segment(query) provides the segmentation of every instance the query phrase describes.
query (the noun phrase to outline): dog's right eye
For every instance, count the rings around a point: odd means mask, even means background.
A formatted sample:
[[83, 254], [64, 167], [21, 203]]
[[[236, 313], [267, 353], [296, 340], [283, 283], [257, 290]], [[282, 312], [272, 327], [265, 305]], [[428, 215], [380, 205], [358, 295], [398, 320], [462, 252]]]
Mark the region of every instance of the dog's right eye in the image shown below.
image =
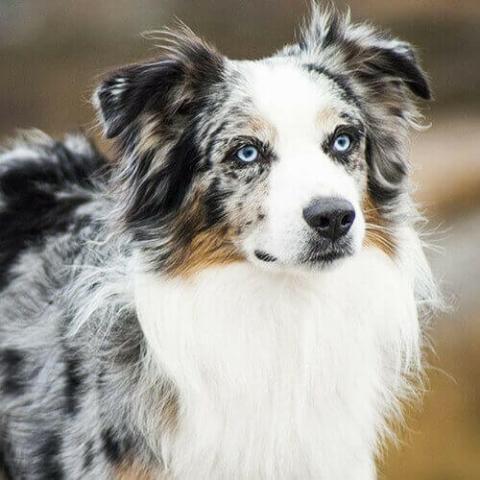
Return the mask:
[[333, 150], [339, 153], [347, 153], [350, 149], [353, 143], [353, 141], [350, 135], [344, 133], [339, 135], [334, 139], [333, 148]]
[[259, 158], [260, 154], [257, 148], [253, 145], [247, 145], [243, 147], [236, 151], [235, 155], [238, 160], [244, 163], [250, 163], [254, 162]]

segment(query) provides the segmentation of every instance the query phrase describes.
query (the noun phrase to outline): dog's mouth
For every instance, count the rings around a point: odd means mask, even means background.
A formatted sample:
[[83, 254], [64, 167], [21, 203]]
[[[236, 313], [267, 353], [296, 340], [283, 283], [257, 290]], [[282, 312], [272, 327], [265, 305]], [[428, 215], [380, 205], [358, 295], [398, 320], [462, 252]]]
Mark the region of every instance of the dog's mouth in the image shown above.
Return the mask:
[[[304, 265], [317, 266], [326, 266], [332, 264], [338, 260], [353, 255], [353, 250], [349, 244], [343, 245], [338, 245], [332, 244], [327, 248], [311, 247], [306, 255], [301, 259], [300, 263]], [[254, 251], [255, 257], [262, 262], [269, 264], [273, 264], [279, 261], [277, 257], [263, 250], [258, 249]]]
[[343, 258], [353, 255], [354, 251], [349, 240], [345, 240], [340, 242], [330, 242], [327, 244], [323, 243], [319, 244], [312, 244], [303, 259], [302, 263], [317, 266], [325, 266], [330, 265]]
[[338, 260], [347, 256], [351, 255], [351, 253], [345, 252], [329, 252], [325, 253], [319, 253], [311, 255], [307, 258], [304, 263], [317, 264], [330, 264]]
[[269, 263], [273, 263], [277, 261], [276, 257], [262, 250], [261, 250], [256, 249], [254, 253], [256, 258], [264, 262]]

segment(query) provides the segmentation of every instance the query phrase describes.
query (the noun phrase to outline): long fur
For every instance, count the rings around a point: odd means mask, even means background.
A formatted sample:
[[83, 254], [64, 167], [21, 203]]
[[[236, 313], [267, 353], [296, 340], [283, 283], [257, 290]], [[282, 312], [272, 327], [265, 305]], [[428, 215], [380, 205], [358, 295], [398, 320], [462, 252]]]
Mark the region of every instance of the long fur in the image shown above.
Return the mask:
[[[106, 136], [113, 139], [119, 153], [114, 162], [107, 161], [83, 135], [71, 135], [59, 143], [40, 133], [24, 136], [0, 153], [0, 466], [9, 479], [117, 478], [164, 479], [306, 479], [371, 480], [376, 478], [375, 460], [394, 420], [400, 419], [402, 402], [414, 396], [422, 365], [423, 334], [419, 319], [436, 305], [437, 291], [416, 230], [418, 215], [410, 197], [407, 135], [419, 116], [412, 97], [430, 99], [430, 89], [411, 46], [329, 9], [315, 8], [297, 43], [285, 47], [270, 58], [257, 61], [230, 61], [185, 27], [169, 33], [159, 58], [122, 68], [106, 77], [93, 97]], [[356, 218], [347, 235], [331, 243], [305, 222], [305, 207], [326, 197], [345, 200]], [[351, 135], [353, 147], [348, 155], [331, 150], [339, 126]], [[248, 144], [259, 151], [258, 162], [242, 164], [237, 151]]]

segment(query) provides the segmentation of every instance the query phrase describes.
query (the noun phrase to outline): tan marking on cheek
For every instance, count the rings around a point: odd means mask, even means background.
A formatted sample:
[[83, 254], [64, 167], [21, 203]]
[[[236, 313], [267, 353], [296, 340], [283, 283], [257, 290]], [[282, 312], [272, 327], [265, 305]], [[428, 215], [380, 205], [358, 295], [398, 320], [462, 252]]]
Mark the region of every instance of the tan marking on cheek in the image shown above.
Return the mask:
[[243, 256], [236, 249], [231, 240], [233, 234], [232, 230], [224, 228], [209, 229], [196, 235], [185, 250], [183, 251], [178, 260], [168, 272], [173, 275], [187, 277], [209, 267], [214, 266], [227, 265], [236, 262], [244, 260]]
[[366, 234], [364, 242], [366, 246], [371, 246], [380, 249], [390, 257], [393, 258], [396, 252], [396, 243], [391, 231], [389, 224], [383, 216], [368, 192], [367, 191], [363, 204], [363, 209], [366, 225]]
[[202, 194], [197, 194], [190, 204], [178, 218], [178, 242], [180, 246], [185, 233], [185, 229], [195, 232], [191, 240], [173, 252], [166, 270], [170, 275], [187, 277], [211, 266], [225, 265], [245, 259], [237, 250], [232, 241], [236, 234], [234, 229], [222, 225], [202, 230], [203, 220], [203, 213]]

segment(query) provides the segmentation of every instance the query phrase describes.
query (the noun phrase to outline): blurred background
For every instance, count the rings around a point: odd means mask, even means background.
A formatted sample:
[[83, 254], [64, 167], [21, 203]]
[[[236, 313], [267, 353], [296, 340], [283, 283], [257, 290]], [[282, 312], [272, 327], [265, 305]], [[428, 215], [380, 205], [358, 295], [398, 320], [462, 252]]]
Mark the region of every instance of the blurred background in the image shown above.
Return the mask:
[[[480, 137], [480, 0], [350, 0], [353, 19], [370, 21], [415, 44], [432, 81], [436, 102], [424, 107], [426, 122], [433, 124], [428, 131], [413, 134], [411, 153], [418, 189], [416, 195], [430, 221], [431, 240], [436, 247], [429, 255], [453, 309], [434, 321], [430, 333], [435, 350], [429, 353], [429, 381], [421, 409], [409, 413], [408, 428], [398, 449], [390, 448], [385, 460], [380, 466], [382, 478], [389, 480], [480, 480], [480, 148], [476, 141]], [[55, 136], [80, 128], [93, 133], [94, 113], [88, 99], [99, 76], [111, 67], [154, 55], [154, 46], [141, 37], [139, 33], [173, 23], [177, 16], [229, 56], [251, 58], [266, 55], [293, 39], [294, 30], [308, 9], [308, 0], [42, 0], [0, 0], [0, 142], [13, 135], [18, 128], [38, 127]], [[347, 2], [337, 1], [339, 7], [344, 8]]]

